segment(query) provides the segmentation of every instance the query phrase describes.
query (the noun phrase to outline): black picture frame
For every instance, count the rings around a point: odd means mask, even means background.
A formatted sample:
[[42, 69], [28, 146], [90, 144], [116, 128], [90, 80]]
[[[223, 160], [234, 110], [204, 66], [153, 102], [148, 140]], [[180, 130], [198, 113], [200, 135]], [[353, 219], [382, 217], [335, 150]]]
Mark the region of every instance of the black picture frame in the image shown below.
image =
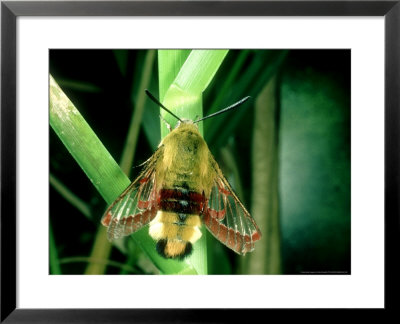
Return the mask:
[[399, 287], [398, 272], [396, 265], [399, 253], [399, 182], [400, 76], [400, 0], [389, 1], [260, 1], [102, 1], [98, 2], [88, 1], [5, 1], [1, 3], [1, 322], [10, 323], [78, 323], [99, 322], [103, 323], [148, 322], [232, 322], [245, 316], [249, 319], [263, 318], [265, 310], [213, 310], [119, 309], [16, 309], [16, 189], [16, 128], [16, 42], [17, 38], [16, 19], [20, 16], [380, 16], [385, 18], [385, 310], [395, 310], [397, 305], [395, 297]]

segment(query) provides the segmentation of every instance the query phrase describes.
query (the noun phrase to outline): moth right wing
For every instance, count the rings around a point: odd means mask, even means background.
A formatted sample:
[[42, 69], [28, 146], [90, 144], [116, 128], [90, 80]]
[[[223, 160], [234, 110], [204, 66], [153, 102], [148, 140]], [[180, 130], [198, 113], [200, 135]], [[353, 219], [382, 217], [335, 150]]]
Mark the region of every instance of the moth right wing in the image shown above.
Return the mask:
[[203, 220], [207, 228], [218, 240], [237, 253], [243, 255], [254, 250], [255, 242], [261, 238], [261, 232], [256, 223], [239, 199], [222, 173], [217, 163], [210, 154], [211, 163], [215, 172], [215, 176], [210, 195], [208, 198], [207, 205], [203, 213]]
[[107, 233], [107, 237], [110, 242], [123, 236], [130, 235], [149, 223], [156, 216], [157, 210], [156, 173], [156, 167], [157, 161], [162, 153], [161, 147], [145, 163], [145, 168], [140, 174], [107, 209], [102, 218], [101, 223], [108, 228]]

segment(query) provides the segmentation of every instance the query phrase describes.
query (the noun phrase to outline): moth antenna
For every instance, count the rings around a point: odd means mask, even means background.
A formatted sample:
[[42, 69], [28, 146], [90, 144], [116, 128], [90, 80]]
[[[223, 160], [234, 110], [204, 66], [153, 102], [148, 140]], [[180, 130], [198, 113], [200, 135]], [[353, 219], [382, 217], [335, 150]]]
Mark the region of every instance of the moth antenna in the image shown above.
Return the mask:
[[224, 113], [232, 109], [236, 108], [241, 105], [250, 98], [252, 97], [248, 96], [231, 105], [219, 111], [202, 118], [195, 121], [193, 122], [196, 123], [197, 123], [211, 117], [213, 117], [220, 114]]
[[145, 93], [148, 95], [151, 100], [165, 110], [181, 122], [183, 121], [177, 116], [173, 113], [160, 102], [146, 89], [145, 88]]

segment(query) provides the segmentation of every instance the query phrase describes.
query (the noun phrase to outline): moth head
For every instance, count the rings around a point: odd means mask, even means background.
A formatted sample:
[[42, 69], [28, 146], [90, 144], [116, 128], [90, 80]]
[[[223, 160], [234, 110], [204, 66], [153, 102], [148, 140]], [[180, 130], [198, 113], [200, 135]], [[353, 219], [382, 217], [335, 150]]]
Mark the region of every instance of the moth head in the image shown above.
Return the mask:
[[197, 129], [198, 127], [198, 126], [195, 122], [190, 119], [182, 118], [182, 119], [178, 121], [175, 127], [175, 128], [179, 128], [178, 127], [185, 124], [186, 125], [192, 125], [196, 127]]

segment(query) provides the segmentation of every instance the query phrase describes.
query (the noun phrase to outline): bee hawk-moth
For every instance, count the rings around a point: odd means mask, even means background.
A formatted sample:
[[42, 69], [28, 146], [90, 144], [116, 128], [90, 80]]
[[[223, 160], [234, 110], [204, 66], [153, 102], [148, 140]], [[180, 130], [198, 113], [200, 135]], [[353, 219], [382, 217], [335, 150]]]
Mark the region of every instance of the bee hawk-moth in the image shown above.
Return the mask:
[[107, 209], [101, 221], [103, 225], [108, 227], [107, 236], [110, 241], [133, 233], [149, 223], [149, 234], [156, 242], [156, 249], [162, 257], [181, 260], [190, 254], [194, 244], [202, 235], [200, 228], [202, 224], [222, 243], [239, 254], [243, 255], [253, 250], [256, 241], [261, 238], [261, 233], [256, 223], [237, 196], [224, 176], [198, 129], [197, 123], [205, 119], [238, 106], [248, 99], [248, 97], [216, 113], [195, 121], [180, 118], [174, 115], [146, 90], [151, 99], [178, 119], [176, 127], [162, 140], [154, 154], [145, 162], [142, 170], [139, 175]]

